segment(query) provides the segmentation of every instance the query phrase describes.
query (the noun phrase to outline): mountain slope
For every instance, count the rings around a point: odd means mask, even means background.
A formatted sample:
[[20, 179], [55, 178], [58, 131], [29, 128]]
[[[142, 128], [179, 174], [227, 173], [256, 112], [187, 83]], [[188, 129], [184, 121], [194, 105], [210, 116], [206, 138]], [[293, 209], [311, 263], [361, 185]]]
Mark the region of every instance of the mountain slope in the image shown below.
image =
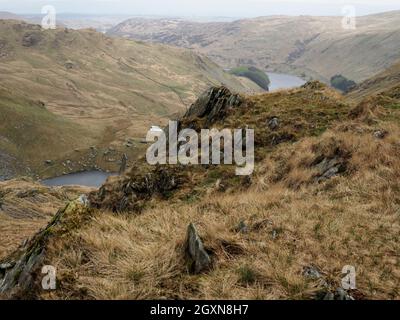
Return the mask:
[[2, 155], [0, 171], [0, 180], [13, 177], [17, 174], [30, 175], [34, 174], [36, 169], [44, 166], [44, 161], [48, 159], [53, 159], [67, 157], [68, 153], [75, 149], [84, 148], [96, 141], [94, 134], [84, 127], [50, 112], [39, 102], [16, 96], [0, 88], [0, 154]]
[[[400, 274], [398, 255], [400, 225], [399, 218], [400, 161], [398, 155], [400, 109], [389, 108], [384, 104], [361, 104], [355, 108], [336, 92], [317, 82], [310, 82], [301, 88], [248, 97], [234, 97], [239, 104], [230, 104], [233, 95], [225, 88], [213, 88], [204, 94], [181, 121], [182, 126], [198, 130], [206, 125], [215, 128], [240, 128], [246, 125], [255, 129], [256, 167], [252, 177], [237, 177], [234, 166], [172, 166], [150, 167], [141, 162], [124, 176], [111, 178], [100, 190], [90, 193], [87, 201], [75, 201], [60, 209], [46, 228], [1, 262], [6, 265], [0, 290], [6, 298], [75, 299], [390, 299], [398, 299]], [[211, 262], [206, 268], [195, 273], [190, 267], [193, 262], [188, 256], [186, 236], [190, 222], [195, 225]], [[57, 290], [47, 293], [40, 288], [40, 273], [43, 262], [57, 267]], [[355, 266], [357, 289], [340, 290], [343, 266]], [[210, 105], [215, 93], [224, 98], [215, 105]], [[202, 106], [208, 106], [208, 113], [202, 114]], [[268, 121], [277, 118], [273, 126]]]
[[[42, 30], [40, 26], [9, 20], [0, 20], [0, 87], [8, 92], [16, 100], [23, 99], [39, 103], [46, 110], [77, 126], [76, 130], [69, 128], [66, 137], [75, 136], [74, 140], [66, 138], [60, 142], [59, 135], [48, 134], [46, 139], [55, 139], [47, 146], [60, 146], [54, 149], [54, 154], [60, 149], [64, 150], [59, 157], [70, 151], [75, 170], [84, 169], [82, 162], [74, 150], [98, 146], [103, 153], [110, 147], [120, 150], [119, 158], [124, 151], [131, 158], [138, 152], [134, 149], [127, 149], [125, 145], [128, 138], [140, 141], [145, 136], [150, 125], [161, 125], [166, 121], [167, 117], [185, 110], [200, 92], [212, 85], [224, 84], [237, 91], [247, 91], [246, 83], [226, 73], [219, 67], [208, 59], [183, 49], [119, 39], [111, 39], [91, 29], [75, 31], [62, 28], [55, 30]], [[35, 153], [37, 145], [27, 144], [23, 152], [29, 155], [36, 165], [31, 169], [43, 174], [62, 174], [63, 170], [60, 159], [53, 169], [40, 165], [51, 152]], [[116, 163], [103, 161], [104, 169], [118, 170]], [[21, 119], [9, 116], [10, 126], [19, 124]], [[10, 143], [16, 145], [25, 144], [16, 136], [16, 140]], [[9, 155], [16, 157], [20, 151], [15, 150]], [[57, 122], [48, 126], [53, 129]], [[2, 115], [6, 107], [2, 106]], [[62, 135], [63, 126], [59, 127]]]
[[348, 99], [358, 102], [368, 96], [372, 96], [376, 95], [381, 94], [388, 96], [393, 96], [393, 98], [400, 96], [400, 62], [395, 64], [388, 69], [361, 83], [353, 90], [347, 95]]
[[123, 22], [109, 31], [109, 35], [116, 35], [136, 39], [170, 44], [182, 47], [191, 48], [205, 54], [219, 64], [227, 68], [236, 67], [242, 65], [252, 65], [264, 69], [308, 75], [329, 82], [330, 78], [336, 74], [341, 74], [348, 78], [360, 82], [387, 68], [400, 58], [400, 11], [386, 13], [361, 17], [357, 18], [357, 28], [353, 30], [346, 30], [342, 28], [342, 17], [276, 16], [247, 19], [224, 23], [198, 23], [181, 20], [162, 19], [158, 20], [144, 19], [133, 19]]

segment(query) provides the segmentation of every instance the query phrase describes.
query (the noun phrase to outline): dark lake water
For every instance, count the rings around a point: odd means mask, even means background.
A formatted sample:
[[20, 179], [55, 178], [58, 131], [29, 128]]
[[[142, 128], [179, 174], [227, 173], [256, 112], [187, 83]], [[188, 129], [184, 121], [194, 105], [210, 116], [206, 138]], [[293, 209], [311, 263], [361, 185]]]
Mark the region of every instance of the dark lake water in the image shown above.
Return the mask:
[[306, 83], [306, 81], [299, 77], [291, 75], [277, 73], [267, 72], [271, 82], [270, 85], [270, 91], [281, 89], [287, 89], [291, 88], [298, 87]]
[[85, 171], [87, 172], [73, 173], [54, 178], [43, 180], [42, 183], [47, 186], [69, 186], [74, 185], [92, 187], [100, 187], [106, 180], [110, 176], [115, 175], [115, 174], [98, 171]]

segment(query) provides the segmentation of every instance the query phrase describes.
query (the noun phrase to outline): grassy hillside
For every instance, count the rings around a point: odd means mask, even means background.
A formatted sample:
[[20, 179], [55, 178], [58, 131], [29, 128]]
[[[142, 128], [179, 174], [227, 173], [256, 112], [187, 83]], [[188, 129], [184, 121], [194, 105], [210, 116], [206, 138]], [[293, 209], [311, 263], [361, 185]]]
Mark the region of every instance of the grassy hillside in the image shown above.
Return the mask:
[[346, 30], [342, 28], [342, 17], [276, 16], [240, 20], [232, 22], [210, 23], [200, 23], [169, 19], [152, 20], [148, 19], [132, 19], [122, 23], [110, 30], [108, 34], [155, 42], [166, 43], [182, 47], [191, 48], [205, 54], [213, 60], [226, 68], [231, 68], [243, 65], [252, 65], [264, 70], [296, 73], [300, 75], [303, 73], [314, 78], [320, 79], [328, 83], [330, 78], [337, 74], [341, 74], [347, 78], [360, 82], [387, 68], [400, 58], [400, 34], [399, 30], [400, 20], [400, 11], [385, 13], [357, 18], [357, 28], [353, 30]]
[[[17, 130], [9, 133], [10, 144], [19, 148], [9, 146], [5, 151], [15, 158], [28, 157], [33, 163], [31, 168], [41, 175], [53, 174], [61, 174], [63, 170], [61, 161], [64, 154], [70, 152], [72, 158], [65, 159], [73, 162], [73, 170], [84, 169], [83, 162], [92, 167], [84, 158], [88, 158], [89, 147], [93, 146], [100, 150], [101, 154], [111, 148], [119, 151], [114, 157], [119, 159], [122, 153], [127, 153], [131, 160], [138, 151], [134, 148], [126, 148], [127, 138], [137, 142], [144, 138], [150, 125], [163, 125], [169, 116], [185, 111], [198, 94], [210, 86], [223, 84], [235, 90], [243, 92], [248, 90], [245, 83], [224, 71], [208, 59], [187, 50], [120, 39], [111, 39], [93, 30], [82, 30], [76, 31], [62, 28], [55, 30], [42, 30], [40, 26], [11, 20], [0, 20], [0, 81], [1, 89], [9, 92], [8, 97], [1, 97], [4, 101], [2, 108], [6, 108], [7, 101], [16, 101], [15, 105], [9, 107], [2, 116], [7, 118], [9, 127], [20, 125], [25, 126], [26, 131]], [[36, 163], [41, 163], [52, 155], [51, 161], [61, 159], [54, 168], [36, 167]], [[25, 124], [32, 113], [43, 118], [44, 127], [35, 127], [40, 121]], [[96, 162], [105, 169], [117, 170], [118, 164], [100, 160]], [[44, 107], [33, 109], [26, 100], [37, 102]], [[24, 134], [29, 137], [36, 137], [35, 143], [22, 140]], [[39, 144], [47, 151], [37, 152]], [[79, 155], [74, 153], [75, 148], [83, 152]]]
[[22, 97], [18, 97], [0, 88], [0, 149], [4, 159], [0, 173], [0, 178], [4, 177], [7, 178], [18, 173], [28, 175], [32, 175], [34, 170], [38, 168], [44, 167], [44, 161], [48, 159], [53, 159], [64, 158], [75, 149], [85, 148], [96, 140], [94, 136], [89, 130], [62, 117], [54, 114], [49, 111], [39, 102], [32, 101]]
[[372, 96], [381, 94], [387, 96], [391, 96], [394, 98], [399, 97], [400, 93], [400, 63], [396, 63], [388, 69], [361, 83], [353, 90], [347, 95], [348, 99], [358, 102], [365, 98], [367, 96]]
[[[390, 107], [393, 101], [400, 102], [400, 97], [392, 97], [388, 105], [384, 97], [368, 97], [360, 104], [349, 103], [338, 93], [317, 82], [311, 82], [298, 89], [240, 98], [241, 102], [233, 108], [228, 102], [218, 105], [218, 112], [196, 117], [194, 110], [181, 120], [184, 127], [199, 129], [205, 126], [237, 128], [248, 126], [255, 129], [256, 167], [252, 177], [237, 177], [233, 166], [149, 167], [140, 162], [125, 176], [111, 178], [101, 189], [89, 195], [91, 207], [74, 202], [58, 212], [47, 229], [39, 233], [23, 248], [9, 256], [5, 261], [34, 261], [39, 257], [49, 264], [57, 266], [59, 290], [45, 294], [34, 281], [29, 288], [16, 277], [10, 288], [20, 285], [14, 297], [70, 299], [305, 299], [340, 298], [337, 289], [341, 284], [343, 266], [352, 264], [356, 269], [357, 289], [346, 291], [343, 295], [357, 299], [398, 299], [400, 273], [398, 255], [400, 223], [398, 218], [400, 185], [398, 147], [400, 109]], [[190, 222], [195, 224], [211, 261], [208, 270], [192, 274], [185, 251], [186, 230]], [[25, 268], [33, 275], [40, 272], [40, 264]], [[230, 101], [231, 94], [224, 88], [215, 89]], [[9, 270], [9, 275], [18, 274], [20, 265]], [[207, 103], [206, 95], [198, 103]], [[272, 126], [270, 119], [277, 119]]]

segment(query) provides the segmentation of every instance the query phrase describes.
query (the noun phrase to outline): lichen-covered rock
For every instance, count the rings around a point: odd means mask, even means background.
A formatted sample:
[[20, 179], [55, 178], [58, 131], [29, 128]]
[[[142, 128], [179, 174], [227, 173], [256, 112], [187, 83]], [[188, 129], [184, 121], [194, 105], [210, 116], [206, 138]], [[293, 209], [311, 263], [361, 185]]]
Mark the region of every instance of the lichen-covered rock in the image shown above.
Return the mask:
[[305, 266], [303, 270], [303, 275], [307, 278], [313, 280], [317, 280], [321, 278], [322, 278], [322, 276], [319, 270], [314, 266]]
[[23, 297], [24, 299], [35, 298], [41, 289], [40, 284], [41, 270], [44, 265], [49, 263], [46, 259], [46, 253], [50, 239], [62, 236], [74, 230], [90, 217], [93, 210], [87, 207], [78, 200], [70, 203], [63, 209], [58, 211], [50, 223], [41, 231], [36, 234], [31, 240], [8, 257], [4, 261], [0, 261], [0, 296], [8, 298], [14, 298]]
[[318, 171], [319, 172], [315, 178], [315, 182], [320, 182], [334, 177], [340, 174], [345, 172], [347, 167], [346, 163], [347, 163], [346, 159], [345, 159], [341, 157], [335, 157], [333, 158], [324, 158], [320, 161], [315, 164], [315, 167]]
[[209, 269], [211, 265], [211, 259], [205, 249], [202, 241], [198, 234], [197, 229], [192, 222], [188, 227], [187, 231], [186, 244], [186, 255], [188, 259], [189, 270], [191, 273], [198, 274], [204, 271]]
[[116, 212], [130, 211], [135, 212], [140, 211], [146, 201], [153, 196], [159, 196], [163, 198], [168, 198], [171, 192], [178, 188], [184, 178], [179, 167], [160, 166], [146, 172], [141, 172], [138, 168], [137, 172], [134, 167], [129, 174], [109, 179], [98, 191], [92, 192], [89, 196], [90, 205], [96, 208], [107, 209]]
[[225, 87], [215, 87], [211, 88], [202, 95], [200, 97], [195, 103], [193, 103], [183, 118], [205, 118], [207, 124], [215, 123], [215, 121], [223, 119], [226, 114], [228, 110], [239, 106], [244, 102], [240, 96], [240, 95], [231, 93], [231, 91]]
[[279, 118], [274, 116], [275, 117], [271, 117], [267, 122], [267, 126], [268, 126], [270, 130], [276, 130], [279, 126]]

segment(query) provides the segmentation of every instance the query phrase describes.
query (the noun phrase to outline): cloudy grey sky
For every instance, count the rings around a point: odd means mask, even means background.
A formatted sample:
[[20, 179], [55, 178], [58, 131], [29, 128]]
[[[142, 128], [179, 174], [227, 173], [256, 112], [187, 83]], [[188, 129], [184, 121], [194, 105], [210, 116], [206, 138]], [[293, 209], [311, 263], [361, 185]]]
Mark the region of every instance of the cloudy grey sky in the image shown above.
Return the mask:
[[310, 15], [340, 15], [343, 6], [348, 5], [353, 5], [356, 7], [357, 15], [361, 15], [392, 10], [400, 10], [400, 0], [48, 0], [44, 1], [40, 0], [0, 0], [0, 11], [10, 11], [16, 13], [40, 13], [42, 5], [54, 5], [58, 13], [113, 14], [148, 15], [187, 16], [212, 16], [243, 17], [279, 14], [299, 15], [303, 14]]

